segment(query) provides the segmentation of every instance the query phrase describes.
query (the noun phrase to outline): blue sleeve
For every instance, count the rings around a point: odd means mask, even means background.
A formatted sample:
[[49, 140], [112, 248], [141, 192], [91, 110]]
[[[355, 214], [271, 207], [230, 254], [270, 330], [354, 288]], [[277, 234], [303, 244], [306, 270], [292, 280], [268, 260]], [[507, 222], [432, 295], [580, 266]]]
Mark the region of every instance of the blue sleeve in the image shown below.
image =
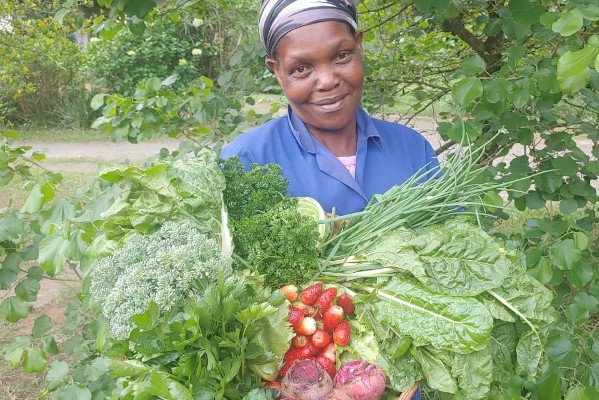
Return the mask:
[[221, 152], [220, 158], [225, 159], [229, 158], [234, 156], [239, 158], [244, 165], [246, 170], [251, 170], [251, 164], [255, 162], [248, 151], [239, 146], [235, 143], [231, 143], [224, 147]]

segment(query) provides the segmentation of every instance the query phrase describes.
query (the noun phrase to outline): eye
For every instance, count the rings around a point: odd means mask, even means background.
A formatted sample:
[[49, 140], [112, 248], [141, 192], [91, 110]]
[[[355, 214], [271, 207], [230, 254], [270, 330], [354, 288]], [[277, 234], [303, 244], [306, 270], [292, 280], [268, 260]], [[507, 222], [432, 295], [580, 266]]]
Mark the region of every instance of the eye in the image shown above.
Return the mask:
[[337, 61], [342, 62], [346, 62], [350, 60], [351, 53], [349, 51], [345, 51], [340, 53], [337, 55]]
[[303, 65], [298, 65], [292, 69], [292, 75], [296, 77], [302, 77], [306, 76], [309, 72], [309, 70], [307, 66]]

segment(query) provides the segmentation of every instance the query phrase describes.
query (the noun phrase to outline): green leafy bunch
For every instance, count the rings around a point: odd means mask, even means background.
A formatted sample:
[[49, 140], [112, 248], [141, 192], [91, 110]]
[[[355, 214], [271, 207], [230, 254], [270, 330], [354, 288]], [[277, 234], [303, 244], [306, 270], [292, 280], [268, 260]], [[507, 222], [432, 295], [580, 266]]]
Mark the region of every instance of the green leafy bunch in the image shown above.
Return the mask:
[[[237, 275], [225, 267], [216, 271], [216, 280], [206, 276], [194, 280], [195, 289], [182, 311], [168, 319], [158, 318], [154, 306], [150, 306], [145, 313], [135, 316], [137, 326], [129, 335], [129, 345], [132, 352], [129, 359], [108, 359], [108, 374], [121, 379], [120, 399], [134, 399], [142, 395], [159, 396], [164, 399], [241, 399], [254, 389], [263, 386], [262, 379], [274, 380], [293, 334], [287, 322], [287, 301], [278, 291], [265, 290], [262, 285], [264, 279], [254, 274]], [[264, 399], [271, 399], [270, 393], [262, 393]]]
[[215, 279], [218, 266], [227, 265], [228, 261], [221, 257], [219, 244], [194, 228], [192, 224], [167, 222], [158, 231], [146, 236], [136, 233], [128, 237], [123, 247], [96, 262], [91, 273], [91, 283], [89, 289], [93, 302], [101, 306], [102, 313], [109, 321], [111, 335], [122, 339], [126, 338], [134, 326], [131, 316], [144, 312], [151, 302], [155, 303], [161, 315], [168, 312], [172, 306], [184, 302], [191, 290], [193, 281], [198, 278]]
[[239, 269], [248, 267], [268, 277], [268, 284], [275, 289], [286, 283], [302, 283], [314, 276], [318, 262], [319, 251], [317, 246], [318, 238], [315, 221], [311, 221], [298, 212], [296, 199], [287, 196], [287, 180], [283, 177], [281, 167], [275, 164], [261, 166], [254, 164], [248, 172], [238, 158], [233, 157], [223, 161], [223, 170], [226, 182], [224, 198], [230, 217], [234, 244], [234, 251], [239, 260], [235, 265]]

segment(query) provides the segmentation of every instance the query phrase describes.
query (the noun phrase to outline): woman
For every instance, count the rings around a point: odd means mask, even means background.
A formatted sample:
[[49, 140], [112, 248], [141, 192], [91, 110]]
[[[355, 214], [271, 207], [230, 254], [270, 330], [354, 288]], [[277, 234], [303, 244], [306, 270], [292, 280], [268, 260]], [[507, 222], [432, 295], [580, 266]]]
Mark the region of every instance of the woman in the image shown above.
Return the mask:
[[[372, 196], [403, 182], [419, 170], [430, 170], [437, 166], [435, 154], [430, 144], [417, 132], [402, 125], [372, 118], [360, 107], [364, 81], [362, 50], [362, 33], [357, 30], [357, 8], [351, 0], [265, 0], [262, 5], [259, 24], [260, 37], [267, 54], [266, 65], [275, 75], [289, 102], [288, 113], [238, 137], [223, 149], [222, 157], [238, 156], [245, 165], [275, 163], [279, 164], [289, 182], [289, 194], [293, 196], [308, 196], [317, 199], [325, 210], [341, 215], [362, 210]], [[420, 399], [419, 391], [412, 399]]]
[[405, 126], [372, 118], [360, 107], [364, 78], [362, 51], [362, 33], [357, 30], [357, 9], [350, 0], [265, 0], [262, 6], [259, 29], [261, 39], [267, 53], [266, 64], [276, 77], [289, 101], [288, 114], [241, 135], [223, 149], [222, 157], [238, 156], [247, 167], [251, 164], [278, 163], [289, 182], [289, 193], [293, 196], [308, 196], [317, 199], [325, 210], [345, 214], [362, 210], [373, 195], [384, 192], [394, 185], [400, 184], [421, 168], [430, 169], [438, 165], [431, 145], [420, 134]]

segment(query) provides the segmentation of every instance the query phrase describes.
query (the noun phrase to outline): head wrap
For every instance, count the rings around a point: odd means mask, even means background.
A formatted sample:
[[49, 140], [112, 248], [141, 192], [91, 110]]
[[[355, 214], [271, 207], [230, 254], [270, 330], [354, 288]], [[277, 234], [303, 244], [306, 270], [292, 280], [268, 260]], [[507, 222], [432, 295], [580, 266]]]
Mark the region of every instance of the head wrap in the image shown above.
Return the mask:
[[357, 9], [353, 0], [263, 0], [259, 21], [259, 32], [262, 43], [269, 57], [273, 57], [275, 53], [277, 43], [283, 36], [292, 30], [308, 25], [320, 22], [329, 21], [338, 21], [345, 22], [351, 27], [354, 32], [357, 31]]

